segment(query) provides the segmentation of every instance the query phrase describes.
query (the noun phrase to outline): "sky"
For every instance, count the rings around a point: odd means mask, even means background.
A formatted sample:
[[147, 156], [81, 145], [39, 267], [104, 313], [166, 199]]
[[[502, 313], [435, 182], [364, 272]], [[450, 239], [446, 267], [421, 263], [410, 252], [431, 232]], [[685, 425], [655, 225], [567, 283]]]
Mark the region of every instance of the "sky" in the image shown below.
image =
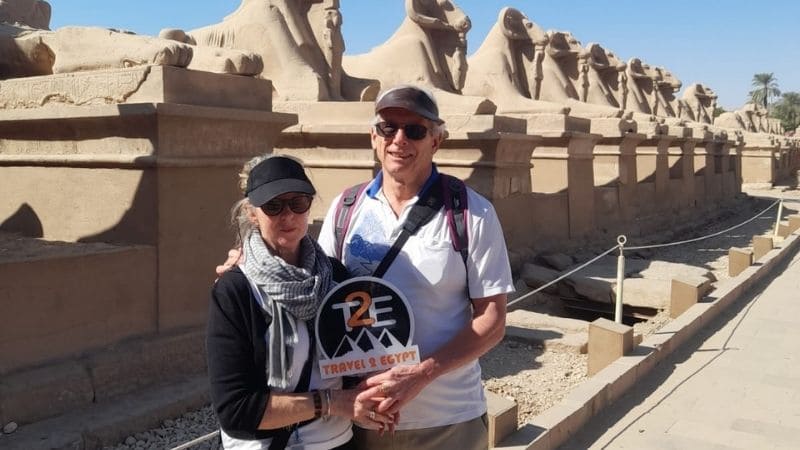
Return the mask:
[[[595, 42], [614, 52], [624, 61], [634, 56], [649, 64], [665, 67], [680, 79], [685, 87], [697, 81], [713, 89], [719, 97], [718, 104], [727, 110], [737, 109], [746, 102], [754, 73], [773, 72], [782, 92], [800, 92], [800, 0], [666, 0], [658, 1], [626, 0], [501, 0], [454, 0], [471, 18], [473, 26], [468, 35], [468, 55], [477, 49], [494, 23], [501, 8], [508, 6], [519, 9], [543, 29], [569, 31], [584, 44]], [[239, 6], [240, 0], [48, 0], [52, 6], [51, 29], [69, 25], [98, 26], [133, 31], [140, 34], [155, 35], [163, 28], [191, 29], [216, 23]], [[403, 0], [340, 0], [346, 54], [364, 53], [386, 41], [398, 27], [405, 15]]]

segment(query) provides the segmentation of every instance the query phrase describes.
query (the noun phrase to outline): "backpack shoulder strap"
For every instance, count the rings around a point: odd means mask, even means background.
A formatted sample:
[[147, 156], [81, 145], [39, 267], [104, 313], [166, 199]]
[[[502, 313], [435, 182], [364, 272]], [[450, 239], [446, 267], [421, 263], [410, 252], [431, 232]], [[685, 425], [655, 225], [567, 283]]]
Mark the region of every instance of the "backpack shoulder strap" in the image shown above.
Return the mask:
[[348, 231], [353, 209], [353, 207], [369, 183], [365, 182], [351, 187], [343, 192], [337, 205], [334, 218], [334, 233], [336, 249], [336, 258], [341, 260], [342, 256], [344, 239]]
[[442, 191], [441, 184], [437, 183], [431, 186], [428, 190], [421, 195], [414, 206], [410, 209], [402, 226], [402, 230], [391, 247], [378, 266], [373, 274], [374, 277], [382, 278], [386, 271], [399, 253], [401, 249], [411, 235], [415, 235], [418, 230], [432, 219], [443, 206]]
[[468, 255], [468, 247], [469, 241], [466, 211], [468, 207], [466, 184], [460, 179], [446, 174], [440, 174], [446, 214], [449, 228], [454, 249], [459, 252], [466, 266]]

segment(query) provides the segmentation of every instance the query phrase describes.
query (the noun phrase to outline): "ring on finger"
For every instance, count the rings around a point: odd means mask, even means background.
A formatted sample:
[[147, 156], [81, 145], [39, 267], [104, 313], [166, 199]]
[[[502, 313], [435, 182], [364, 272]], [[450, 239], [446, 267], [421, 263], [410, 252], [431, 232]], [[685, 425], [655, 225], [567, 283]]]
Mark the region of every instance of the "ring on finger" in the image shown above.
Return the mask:
[[385, 384], [381, 384], [379, 387], [379, 391], [383, 394], [388, 394], [388, 389]]
[[376, 415], [375, 411], [369, 411], [369, 412], [368, 416], [370, 420], [375, 420]]

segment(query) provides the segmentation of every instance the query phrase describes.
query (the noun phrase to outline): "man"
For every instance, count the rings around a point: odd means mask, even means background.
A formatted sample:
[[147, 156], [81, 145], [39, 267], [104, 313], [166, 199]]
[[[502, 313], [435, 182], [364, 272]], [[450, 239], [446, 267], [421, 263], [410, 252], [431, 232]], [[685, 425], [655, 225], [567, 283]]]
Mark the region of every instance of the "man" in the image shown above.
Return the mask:
[[[467, 187], [467, 234], [470, 239], [466, 263], [453, 246], [444, 208], [410, 237], [383, 277], [403, 292], [410, 304], [415, 320], [413, 342], [420, 348], [420, 364], [399, 366], [365, 379], [368, 389], [358, 397], [384, 399], [376, 403], [375, 411], [389, 415], [400, 413], [395, 433], [384, 433], [356, 428], [356, 446], [366, 449], [484, 449], [488, 447], [486, 409], [478, 358], [499, 342], [504, 335], [507, 293], [514, 291], [502, 230], [492, 204]], [[424, 191], [440, 177], [432, 158], [444, 140], [445, 129], [433, 96], [417, 87], [402, 86], [385, 91], [376, 102], [376, 117], [369, 135], [382, 169], [352, 207], [350, 223], [343, 241], [341, 259], [354, 276], [371, 275], [395, 240], [409, 211]], [[318, 241], [327, 254], [335, 256], [337, 248], [334, 227], [338, 198], [328, 210]]]

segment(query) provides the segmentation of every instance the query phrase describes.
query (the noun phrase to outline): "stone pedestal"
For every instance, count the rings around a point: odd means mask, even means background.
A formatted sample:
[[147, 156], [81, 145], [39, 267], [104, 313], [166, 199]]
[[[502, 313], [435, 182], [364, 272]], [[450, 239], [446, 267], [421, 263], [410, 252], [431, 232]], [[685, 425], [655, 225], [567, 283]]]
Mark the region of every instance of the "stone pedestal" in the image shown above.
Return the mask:
[[743, 183], [753, 186], [771, 187], [777, 179], [777, 175], [774, 161], [778, 158], [779, 147], [771, 136], [763, 133], [755, 133], [745, 132], [743, 135], [743, 146], [741, 154], [741, 175]]
[[722, 150], [722, 145], [715, 137], [711, 140], [706, 142], [705, 149], [705, 169], [704, 173], [705, 191], [705, 198], [703, 204], [705, 209], [709, 210], [717, 206], [722, 194], [722, 176], [724, 168]]
[[734, 277], [738, 275], [753, 264], [753, 251], [749, 249], [735, 248], [730, 248], [728, 258], [729, 256], [729, 276]]
[[507, 437], [517, 430], [518, 414], [518, 405], [513, 401], [487, 390], [484, 390], [487, 402], [488, 428], [488, 444], [489, 448], [495, 448]]
[[632, 327], [616, 323], [607, 319], [601, 318], [589, 324], [588, 339], [588, 362], [587, 375], [592, 376], [616, 360], [630, 351], [633, 347], [633, 329]]
[[539, 139], [531, 159], [531, 169], [532, 189], [533, 193], [550, 194], [566, 194], [568, 209], [568, 239], [583, 238], [595, 231], [593, 150], [596, 142], [600, 139], [599, 135], [589, 133], [589, 120], [565, 116], [562, 122], [553, 121], [543, 124], [541, 119], [547, 115], [535, 115], [528, 120], [528, 133], [536, 135]]
[[[694, 164], [694, 171], [693, 175], [695, 180], [694, 187], [694, 207], [703, 210], [712, 206], [707, 202], [710, 195], [710, 186], [712, 182], [714, 171], [714, 156], [715, 147], [712, 133], [707, 131], [703, 131], [701, 136], [695, 144], [693, 156]], [[694, 132], [700, 131], [697, 127]]]
[[723, 189], [727, 200], [735, 199], [742, 191], [742, 154], [744, 146], [744, 142], [741, 135], [734, 135], [728, 142], [725, 148], [728, 158], [728, 170], [725, 177]]
[[680, 173], [679, 181], [679, 188], [677, 191], [680, 195], [680, 210], [685, 211], [690, 211], [694, 209], [696, 202], [696, 191], [695, 162], [694, 153], [699, 139], [695, 138], [696, 134], [691, 128], [692, 138], [687, 139], [680, 145], [680, 153], [675, 152], [671, 156], [676, 158], [675, 164], [670, 166], [671, 180]]
[[682, 276], [671, 279], [670, 302], [670, 308], [669, 310], [670, 318], [676, 318], [700, 300], [705, 293], [709, 280], [703, 277], [686, 276]]
[[[47, 338], [60, 344], [58, 354], [40, 354], [47, 357], [61, 357], [121, 338], [156, 332], [161, 333], [205, 324], [209, 289], [215, 277], [213, 271], [235, 240], [227, 221], [231, 205], [241, 197], [237, 174], [246, 159], [270, 151], [281, 129], [297, 120], [293, 115], [270, 112], [271, 83], [265, 80], [205, 73], [165, 67], [152, 67], [3, 81], [3, 95], [9, 95], [5, 88], [28, 86], [29, 91], [20, 91], [17, 109], [0, 110], [0, 187], [4, 200], [0, 205], [0, 223], [25, 204], [45, 239], [72, 242], [106, 242], [126, 246], [147, 246], [154, 254], [148, 264], [128, 268], [142, 274], [153, 270], [154, 283], [149, 294], [135, 296], [135, 306], [107, 304], [134, 292], [123, 288], [94, 289], [91, 285], [58, 300], [65, 311], [84, 311], [84, 305], [101, 304], [110, 306], [85, 312], [84, 323], [106, 323], [105, 327], [77, 335], [69, 325], [70, 315], [48, 313], [50, 330], [64, 330]], [[133, 314], [125, 320], [129, 326], [106, 328], [115, 310], [129, 311]], [[42, 273], [41, 286], [55, 282], [56, 273]], [[42, 92], [50, 92], [42, 107], [32, 107]], [[42, 309], [32, 308], [22, 311], [33, 316], [43, 314]], [[42, 299], [28, 298], [30, 304], [51, 301], [43, 294]], [[29, 340], [22, 345], [32, 345], [37, 341]]]
[[787, 217], [789, 234], [790, 233], [792, 233], [800, 229], [800, 215], [796, 214]]
[[752, 241], [753, 251], [753, 260], [754, 262], [759, 260], [770, 251], [774, 248], [774, 239], [770, 236], [754, 236]]
[[595, 145], [594, 152], [594, 162], [595, 208], [597, 224], [614, 234], [627, 230], [630, 234], [632, 222], [639, 212], [638, 207], [637, 189], [638, 185], [636, 153], [637, 145], [646, 137], [638, 133], [627, 133], [623, 135], [613, 136], [603, 135]]
[[669, 154], [670, 144], [674, 141], [672, 136], [661, 136], [654, 139], [645, 139], [637, 146], [636, 155], [637, 194], [639, 202], [639, 211], [644, 215], [649, 215], [670, 210], [669, 187]]

